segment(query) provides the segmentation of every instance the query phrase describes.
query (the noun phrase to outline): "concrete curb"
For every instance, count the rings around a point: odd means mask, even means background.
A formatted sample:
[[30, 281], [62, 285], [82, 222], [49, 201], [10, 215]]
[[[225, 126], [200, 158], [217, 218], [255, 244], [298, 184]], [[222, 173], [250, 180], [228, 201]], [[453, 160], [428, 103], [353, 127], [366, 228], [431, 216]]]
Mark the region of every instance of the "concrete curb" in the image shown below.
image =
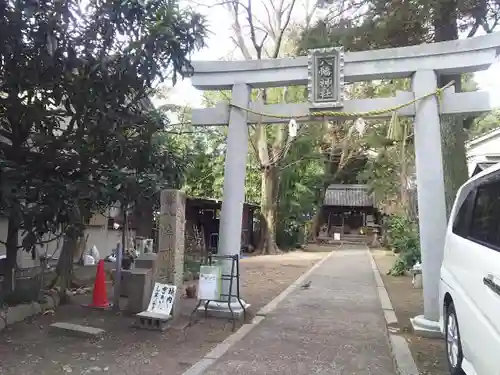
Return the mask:
[[261, 309], [257, 313], [251, 323], [245, 324], [219, 344], [208, 353], [204, 357], [189, 368], [181, 375], [201, 375], [218, 359], [224, 355], [228, 350], [238, 342], [260, 323], [265, 319], [266, 315], [274, 311], [281, 302], [289, 295], [303, 284], [306, 279], [329, 258], [336, 252], [332, 251], [313, 266], [297, 279], [293, 283]]
[[4, 310], [0, 310], [0, 332], [11, 325], [25, 320], [30, 317], [38, 315], [47, 310], [51, 310], [57, 307], [60, 303], [60, 298], [56, 291], [46, 291], [44, 294], [44, 303], [33, 302], [9, 307]]
[[401, 375], [419, 375], [419, 371], [412, 356], [406, 339], [402, 336], [395, 333], [391, 332], [391, 326], [397, 325], [398, 321], [388, 294], [375, 261], [373, 255], [369, 249], [366, 249], [369, 255], [372, 268], [381, 305], [387, 325], [387, 330], [388, 338], [392, 353], [397, 373]]

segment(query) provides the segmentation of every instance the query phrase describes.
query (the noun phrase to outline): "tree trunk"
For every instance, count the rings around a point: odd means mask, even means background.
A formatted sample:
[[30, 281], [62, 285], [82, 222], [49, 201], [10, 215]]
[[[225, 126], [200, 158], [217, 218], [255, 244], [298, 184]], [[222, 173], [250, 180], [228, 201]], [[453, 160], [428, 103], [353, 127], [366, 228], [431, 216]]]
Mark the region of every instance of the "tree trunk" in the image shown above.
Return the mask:
[[261, 196], [261, 223], [260, 244], [259, 249], [262, 254], [275, 254], [279, 252], [276, 242], [276, 224], [277, 214], [276, 191], [278, 187], [277, 175], [278, 171], [276, 166], [270, 166], [263, 169], [262, 175]]
[[449, 217], [455, 198], [457, 192], [460, 187], [468, 178], [468, 173], [465, 144], [465, 133], [463, 127], [463, 120], [458, 118], [454, 118], [450, 116], [443, 116], [441, 120], [443, 168], [445, 189], [445, 197], [447, 217]]
[[140, 198], [136, 203], [136, 209], [134, 210], [137, 220], [137, 224], [136, 235], [139, 237], [152, 238], [153, 234], [153, 222], [154, 200], [152, 199]]
[[[324, 183], [323, 187], [320, 192], [316, 211], [311, 221], [311, 225], [310, 240], [314, 242], [317, 240], [321, 225], [321, 221], [322, 209], [324, 203], [326, 192], [330, 183]], [[330, 177], [326, 179], [330, 182]]]
[[6, 254], [5, 271], [3, 284], [2, 291], [4, 296], [9, 296], [14, 292], [15, 288], [15, 272], [17, 265], [18, 239], [19, 227], [16, 219], [9, 217], [8, 224], [8, 230], [6, 242]]
[[309, 239], [313, 242], [316, 242], [317, 240], [320, 227], [320, 222], [322, 207], [322, 205], [318, 205], [317, 209], [311, 221], [311, 227], [309, 235]]
[[78, 248], [78, 238], [75, 232], [71, 230], [65, 235], [63, 244], [56, 268], [56, 280], [55, 285], [60, 288], [61, 298], [66, 296], [66, 290], [71, 287], [73, 276], [73, 259], [76, 252]]
[[[443, 116], [441, 119], [441, 132], [442, 144], [443, 166], [445, 189], [445, 196], [447, 215], [449, 216], [456, 194], [460, 186], [467, 180], [468, 176], [465, 145], [465, 135], [463, 127], [463, 120], [459, 118], [450, 116]], [[456, 0], [444, 0], [436, 3], [434, 23], [435, 31], [435, 41], [438, 42], [458, 39], [457, 10], [458, 5]], [[455, 82], [455, 91], [460, 93], [461, 85], [461, 75], [455, 76], [445, 76], [439, 77], [438, 85], [442, 86], [454, 80]]]
[[83, 229], [84, 228], [82, 215], [81, 217], [80, 212], [77, 208], [71, 220], [72, 222], [65, 230], [63, 244], [56, 267], [56, 277], [49, 287], [58, 286], [61, 299], [61, 302], [66, 302], [67, 296], [66, 291], [72, 286], [73, 280], [73, 266], [75, 257], [78, 255], [80, 260], [83, 253], [80, 249], [85, 246], [86, 242]]
[[73, 257], [73, 262], [81, 262], [86, 249], [87, 244], [89, 236], [89, 234], [86, 234], [78, 239], [77, 249], [76, 250]]

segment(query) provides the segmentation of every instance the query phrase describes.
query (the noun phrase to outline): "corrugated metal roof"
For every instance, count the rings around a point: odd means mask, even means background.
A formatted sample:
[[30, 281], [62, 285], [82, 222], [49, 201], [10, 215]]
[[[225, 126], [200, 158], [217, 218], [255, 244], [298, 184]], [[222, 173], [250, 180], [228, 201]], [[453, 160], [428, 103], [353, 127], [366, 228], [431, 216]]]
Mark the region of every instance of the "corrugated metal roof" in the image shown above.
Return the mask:
[[478, 163], [477, 163], [475, 168], [474, 169], [471, 177], [474, 176], [488, 168], [497, 164], [497, 162], [480, 162]]
[[331, 206], [363, 207], [369, 207], [374, 206], [373, 196], [369, 193], [369, 189], [367, 185], [359, 185], [337, 184], [335, 185], [330, 185], [325, 193], [324, 205]]
[[500, 127], [497, 127], [470, 140], [466, 142], [466, 148], [470, 148], [474, 146], [474, 145], [491, 139], [500, 136]]
[[496, 162], [481, 162], [476, 165], [481, 168], [481, 170], [487, 169], [488, 168], [498, 163]]

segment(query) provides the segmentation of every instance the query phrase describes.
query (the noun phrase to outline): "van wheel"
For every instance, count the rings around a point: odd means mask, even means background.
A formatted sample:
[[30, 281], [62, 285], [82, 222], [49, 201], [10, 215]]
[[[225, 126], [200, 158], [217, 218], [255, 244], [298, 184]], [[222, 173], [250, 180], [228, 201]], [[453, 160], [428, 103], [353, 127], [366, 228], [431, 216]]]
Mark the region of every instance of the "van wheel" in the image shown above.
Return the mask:
[[445, 329], [446, 351], [448, 364], [451, 375], [465, 375], [462, 369], [463, 354], [462, 349], [460, 336], [457, 318], [456, 313], [453, 302], [451, 302], [447, 308], [445, 324]]

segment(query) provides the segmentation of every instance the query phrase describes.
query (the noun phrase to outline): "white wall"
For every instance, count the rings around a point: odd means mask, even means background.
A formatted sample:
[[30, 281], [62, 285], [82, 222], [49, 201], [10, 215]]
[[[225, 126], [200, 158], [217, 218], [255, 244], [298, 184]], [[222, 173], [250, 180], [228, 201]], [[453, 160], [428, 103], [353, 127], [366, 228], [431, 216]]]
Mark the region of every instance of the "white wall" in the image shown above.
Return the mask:
[[[24, 251], [18, 251], [17, 259], [19, 267], [26, 268], [33, 266], [37, 263], [32, 259], [31, 254]], [[46, 250], [49, 255], [54, 253], [57, 250], [58, 246], [62, 246], [62, 239], [58, 240], [52, 241], [38, 248], [41, 250]], [[6, 242], [7, 237], [8, 225], [8, 221], [5, 217], [0, 217], [0, 241]], [[4, 244], [0, 242], [0, 255], [6, 255], [6, 249]], [[19, 243], [22, 239], [21, 234], [19, 237]], [[47, 239], [51, 238], [52, 237], [47, 237]]]
[[[111, 252], [121, 240], [122, 234], [121, 230], [108, 230], [106, 225], [100, 226], [89, 226], [85, 231], [85, 235], [88, 235], [86, 247], [88, 249], [95, 245], [99, 252], [101, 259], [111, 254]], [[38, 248], [41, 251], [46, 251], [49, 256], [53, 255], [57, 260], [63, 243], [62, 238], [51, 242]], [[31, 259], [31, 254], [23, 251], [18, 251], [18, 265], [22, 268], [29, 268], [37, 263]], [[7, 219], [0, 217], [0, 241], [5, 242], [7, 237]], [[0, 255], [5, 255], [6, 251], [4, 244], [0, 244]], [[135, 232], [131, 230], [129, 236], [135, 236]]]
[[467, 143], [467, 162], [468, 164], [469, 176], [472, 174], [477, 164], [483, 162], [500, 162], [500, 128], [473, 140]]
[[[86, 247], [89, 249], [95, 245], [99, 252], [100, 257], [103, 258], [111, 254], [112, 250], [116, 248], [117, 243], [121, 243], [122, 235], [122, 230], [108, 230], [104, 227], [88, 227], [85, 232], [85, 235], [89, 235]], [[135, 232], [130, 230], [129, 236], [135, 236]]]

